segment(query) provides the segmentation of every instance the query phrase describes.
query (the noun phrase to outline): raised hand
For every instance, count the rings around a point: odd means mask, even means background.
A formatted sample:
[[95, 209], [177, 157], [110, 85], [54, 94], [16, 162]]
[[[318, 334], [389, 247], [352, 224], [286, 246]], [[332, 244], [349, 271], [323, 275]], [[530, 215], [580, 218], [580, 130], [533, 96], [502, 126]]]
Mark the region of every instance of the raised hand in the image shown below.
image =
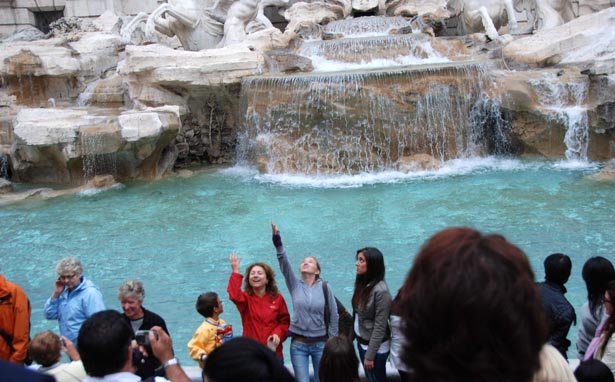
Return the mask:
[[238, 257], [236, 253], [231, 253], [229, 257], [232, 272], [236, 273], [240, 273], [240, 264], [241, 258]]
[[280, 234], [280, 232], [277, 227], [275, 223], [271, 222], [272, 232], [272, 240], [275, 247], [278, 248], [282, 246], [282, 242]]
[[273, 222], [271, 222], [272, 234], [274, 235], [278, 235], [279, 233], [279, 231], [276, 224]]

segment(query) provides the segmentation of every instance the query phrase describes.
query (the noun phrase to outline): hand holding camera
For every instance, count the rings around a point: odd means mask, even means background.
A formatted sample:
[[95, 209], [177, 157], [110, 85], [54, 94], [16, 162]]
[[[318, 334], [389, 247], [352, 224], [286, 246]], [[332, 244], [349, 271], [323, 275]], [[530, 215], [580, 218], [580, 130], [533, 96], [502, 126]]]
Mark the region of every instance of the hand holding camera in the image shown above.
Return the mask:
[[158, 333], [154, 331], [146, 330], [137, 330], [135, 333], [135, 339], [138, 345], [140, 346], [149, 347], [151, 346], [150, 339], [150, 333], [153, 333], [154, 337], [158, 340]]

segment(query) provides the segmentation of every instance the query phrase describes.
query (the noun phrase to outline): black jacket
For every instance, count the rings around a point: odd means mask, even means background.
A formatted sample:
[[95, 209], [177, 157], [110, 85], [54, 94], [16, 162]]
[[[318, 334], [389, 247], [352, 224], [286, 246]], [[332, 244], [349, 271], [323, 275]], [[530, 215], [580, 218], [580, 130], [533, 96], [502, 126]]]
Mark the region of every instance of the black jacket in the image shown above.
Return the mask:
[[567, 360], [566, 352], [571, 343], [566, 337], [572, 324], [576, 324], [576, 315], [573, 307], [564, 296], [566, 290], [565, 286], [546, 281], [537, 284], [539, 290], [541, 295], [544, 310], [549, 326], [549, 334], [548, 343], [558, 349]]
[[[139, 353], [134, 361], [135, 365], [137, 365], [137, 372], [135, 373], [143, 379], [156, 375], [160, 376], [164, 376], [164, 370], [161, 366], [161, 363], [149, 351], [149, 357], [145, 358], [141, 357]], [[165, 321], [158, 315], [142, 307], [144, 313], [142, 325], [137, 330], [148, 330], [155, 326], [160, 326], [168, 335], [169, 333]], [[130, 326], [131, 323], [127, 316], [123, 314], [124, 319]], [[134, 357], [136, 354], [132, 353]]]

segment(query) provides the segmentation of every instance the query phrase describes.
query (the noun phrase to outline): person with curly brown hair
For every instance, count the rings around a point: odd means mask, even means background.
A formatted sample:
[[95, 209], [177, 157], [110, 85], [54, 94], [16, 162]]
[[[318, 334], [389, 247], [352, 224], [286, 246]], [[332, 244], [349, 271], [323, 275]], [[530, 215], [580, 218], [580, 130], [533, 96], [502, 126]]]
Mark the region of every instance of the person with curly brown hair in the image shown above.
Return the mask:
[[[282, 344], [286, 338], [290, 323], [290, 315], [285, 300], [278, 290], [275, 280], [275, 274], [269, 265], [260, 262], [249, 265], [245, 272], [245, 276], [240, 273], [240, 258], [233, 252], [229, 258], [232, 271], [229, 280], [227, 290], [230, 299], [236, 306], [241, 316], [244, 336], [254, 339], [276, 352], [278, 358], [283, 359]], [[242, 281], [245, 289], [241, 290]]]

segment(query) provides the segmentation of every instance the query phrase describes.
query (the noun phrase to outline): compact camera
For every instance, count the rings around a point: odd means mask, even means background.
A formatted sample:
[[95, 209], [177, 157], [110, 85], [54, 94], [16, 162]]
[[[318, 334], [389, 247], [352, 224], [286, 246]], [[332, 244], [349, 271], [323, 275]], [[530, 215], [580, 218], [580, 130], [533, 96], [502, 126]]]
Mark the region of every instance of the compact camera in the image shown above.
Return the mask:
[[[135, 339], [138, 345], [145, 346], [150, 346], [150, 341], [149, 336], [150, 330], [137, 330], [135, 333]], [[155, 336], [157, 339], [157, 334], [156, 332], [152, 332]]]

